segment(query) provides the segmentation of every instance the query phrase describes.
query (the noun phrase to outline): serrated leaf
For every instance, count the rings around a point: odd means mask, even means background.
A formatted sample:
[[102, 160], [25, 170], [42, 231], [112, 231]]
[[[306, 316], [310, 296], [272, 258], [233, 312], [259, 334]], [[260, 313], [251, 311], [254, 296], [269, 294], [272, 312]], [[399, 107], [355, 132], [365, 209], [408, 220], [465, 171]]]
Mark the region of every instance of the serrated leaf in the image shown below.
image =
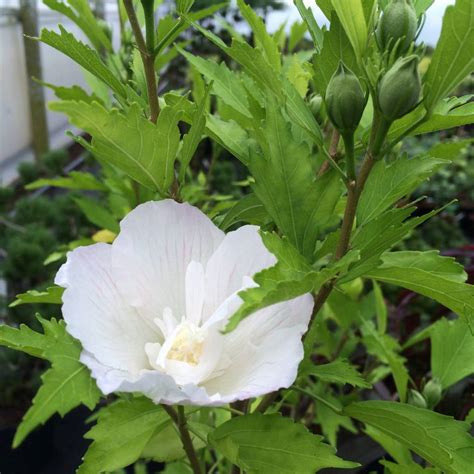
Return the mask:
[[460, 380], [474, 373], [474, 336], [465, 321], [460, 318], [453, 321], [450, 321], [443, 318], [435, 323], [430, 329], [431, 349], [431, 366], [433, 377], [437, 377], [445, 390]]
[[44, 352], [49, 343], [48, 339], [45, 335], [35, 331], [23, 324], [18, 327], [20, 328], [15, 328], [5, 324], [1, 324], [0, 327], [0, 345], [16, 350], [24, 352], [35, 357], [41, 358], [45, 357]]
[[456, 0], [455, 5], [447, 7], [443, 20], [441, 36], [432, 57], [430, 65], [425, 77], [425, 94], [424, 102], [427, 110], [431, 111], [444, 96], [452, 92], [459, 83], [474, 70], [474, 56], [471, 51], [474, 43], [474, 3], [470, 0]]
[[435, 468], [424, 468], [412, 461], [408, 464], [396, 464], [385, 460], [380, 462], [383, 466], [387, 468], [389, 474], [440, 474], [439, 470]]
[[89, 191], [106, 191], [108, 188], [90, 173], [74, 171], [67, 174], [69, 175], [66, 177], [61, 177], [49, 179], [43, 178], [44, 179], [39, 179], [25, 186], [26, 189], [33, 190], [47, 186], [70, 189]]
[[421, 156], [409, 159], [406, 155], [401, 155], [392, 163], [387, 165], [383, 160], [377, 162], [374, 167], [368, 179], [360, 198], [357, 214], [359, 226], [375, 218], [402, 198], [408, 195], [416, 189], [422, 182], [435, 173], [443, 166], [450, 163], [446, 160], [433, 158], [425, 156]]
[[51, 9], [63, 14], [76, 24], [85, 34], [96, 49], [104, 48], [110, 52], [113, 50], [111, 41], [103, 29], [98, 22], [90, 7], [88, 0], [67, 0], [67, 2], [73, 9], [68, 7], [65, 3], [55, 0], [44, 0], [43, 3]]
[[355, 387], [370, 388], [371, 384], [366, 381], [353, 365], [351, 365], [347, 359], [340, 358], [327, 364], [316, 365], [310, 362], [305, 362], [301, 369], [301, 375], [312, 375], [325, 382], [341, 384], [349, 384]]
[[385, 253], [382, 258], [383, 265], [370, 271], [366, 276], [386, 283], [397, 285], [428, 297], [445, 306], [462, 317], [469, 319], [470, 315], [474, 313], [474, 285], [464, 283], [466, 275], [462, 266], [456, 263], [454, 259], [440, 256], [437, 251], [419, 252], [411, 251]]
[[254, 12], [251, 7], [242, 0], [237, 0], [237, 4], [239, 8], [240, 12], [251, 28], [253, 32], [256, 45], [263, 52], [265, 57], [272, 68], [274, 68], [278, 73], [281, 69], [281, 57], [276, 43], [267, 31], [263, 19]]
[[126, 91], [123, 85], [102, 61], [97, 52], [78, 40], [61, 25], [59, 25], [61, 35], [51, 30], [43, 29], [41, 32], [40, 41], [51, 46], [69, 57], [76, 62], [86, 70], [95, 76], [106, 84], [115, 92], [120, 96], [126, 97]]
[[226, 231], [232, 226], [237, 223], [244, 222], [249, 224], [262, 225], [269, 222], [270, 218], [263, 205], [253, 193], [246, 195], [238, 201], [236, 203], [226, 214], [220, 226], [222, 230]]
[[220, 97], [222, 101], [240, 113], [251, 118], [247, 97], [247, 93], [238, 76], [229, 69], [224, 62], [218, 64], [212, 60], [199, 57], [178, 48], [178, 51], [203, 75], [210, 81], [213, 81], [212, 92]]
[[116, 234], [118, 233], [120, 229], [118, 221], [108, 209], [103, 206], [96, 200], [84, 197], [75, 197], [74, 201], [83, 213], [89, 222], [90, 222], [100, 229], [106, 229]]
[[322, 437], [311, 434], [302, 424], [296, 424], [291, 420], [276, 414], [272, 415], [251, 414], [244, 416], [237, 417], [221, 425], [209, 435], [208, 439], [212, 446], [233, 463], [251, 474], [255, 473], [290, 474], [312, 474], [320, 469], [329, 467], [344, 468], [358, 467], [356, 463], [345, 461], [334, 455], [334, 449], [321, 441]]
[[97, 424], [84, 436], [93, 441], [85, 455], [83, 463], [78, 470], [78, 474], [96, 474], [104, 472], [110, 472], [127, 466], [134, 463], [141, 455], [146, 446], [154, 435], [172, 422], [164, 410], [146, 398], [135, 398], [131, 400], [120, 400], [100, 410]]
[[243, 303], [238, 310], [230, 319], [225, 330], [230, 332], [238, 325], [240, 321], [259, 309], [317, 290], [328, 281], [332, 279], [347, 268], [358, 256], [358, 252], [350, 252], [341, 260], [319, 271], [314, 270], [296, 249], [285, 239], [279, 238], [276, 234], [266, 233], [261, 233], [263, 240], [269, 251], [275, 255], [278, 260], [277, 264], [256, 274], [253, 279], [259, 286], [244, 290], [238, 295], [242, 298]]
[[281, 231], [300, 252], [310, 260], [313, 256], [318, 235], [331, 220], [336, 205], [342, 193], [342, 188], [339, 178], [335, 172], [327, 173], [317, 180], [315, 179], [310, 147], [302, 139], [297, 137], [282, 112], [274, 102], [267, 105], [267, 117], [262, 129], [261, 152], [253, 152], [248, 166], [255, 180], [253, 190]]
[[302, 0], [294, 0], [294, 3], [298, 10], [301, 17], [303, 18], [312, 37], [316, 52], [320, 51], [323, 45], [323, 32], [317, 23], [313, 13], [310, 7], [306, 7]]
[[361, 59], [365, 50], [368, 36], [368, 29], [362, 0], [331, 0], [333, 7], [336, 12], [358, 58]]
[[415, 208], [413, 206], [404, 208], [394, 208], [389, 210], [357, 229], [351, 241], [351, 247], [356, 250], [360, 251], [360, 261], [356, 262], [350, 270], [348, 274], [341, 279], [342, 284], [358, 277], [364, 276], [368, 277], [372, 270], [382, 264], [381, 256], [395, 245], [406, 237], [411, 231], [444, 209], [434, 210], [424, 215], [408, 219], [409, 216], [414, 212]]
[[97, 103], [88, 104], [82, 102], [64, 101], [51, 104], [50, 108], [55, 111], [62, 112], [68, 115], [71, 122], [91, 135], [92, 139], [91, 144], [81, 141], [98, 159], [115, 166], [132, 178], [147, 187], [156, 190], [166, 193], [174, 177], [174, 164], [180, 141], [180, 133], [177, 125], [182, 113], [179, 108], [179, 102], [173, 107], [168, 106], [162, 109], [156, 126], [145, 118], [138, 104], [132, 104], [125, 115], [115, 109], [108, 111], [101, 105]]
[[352, 403], [344, 409], [345, 414], [374, 427], [402, 444], [447, 474], [457, 474], [470, 472], [474, 453], [474, 440], [467, 432], [470, 427], [468, 423], [457, 421], [451, 417], [439, 414], [429, 410], [419, 408], [406, 404], [382, 401], [368, 401]]
[[388, 436], [384, 433], [370, 425], [366, 425], [364, 432], [379, 444], [380, 444], [387, 453], [396, 461], [401, 464], [412, 464], [412, 456], [409, 449], [398, 441], [394, 440], [392, 437]]
[[425, 114], [425, 110], [422, 104], [402, 118], [394, 122], [390, 129], [389, 136], [390, 139], [397, 139], [404, 133], [409, 132], [409, 136], [414, 136], [457, 127], [474, 123], [474, 105], [468, 101], [472, 100], [472, 96], [466, 96], [462, 97], [453, 97], [439, 101], [429, 118], [414, 129], [411, 129], [412, 125], [423, 118]]
[[24, 304], [38, 304], [42, 303], [53, 304], [62, 304], [62, 296], [64, 289], [57, 286], [49, 287], [44, 291], [30, 290], [25, 293], [20, 294], [16, 295], [16, 299], [8, 307], [13, 307]]
[[392, 373], [401, 402], [405, 402], [407, 393], [408, 371], [405, 366], [405, 359], [399, 353], [401, 349], [396, 340], [387, 334], [381, 334], [376, 330], [372, 321], [367, 321], [361, 318], [361, 330], [363, 337], [363, 342], [367, 349], [368, 353], [374, 355], [381, 361], [389, 365]]
[[211, 85], [206, 89], [197, 109], [193, 116], [191, 129], [183, 138], [183, 142], [179, 157], [181, 164], [179, 175], [179, 180], [181, 184], [185, 181], [185, 173], [203, 137], [206, 125], [206, 118], [207, 114], [205, 109], [207, 104]]
[[63, 416], [78, 405], [83, 404], [92, 410], [100, 399], [100, 393], [87, 368], [78, 361], [82, 346], [66, 332], [64, 323], [55, 323], [49, 322], [50, 326], [49, 331], [55, 332], [55, 341], [48, 344], [44, 351], [44, 357], [51, 361], [52, 366], [42, 376], [43, 383], [33, 400], [33, 404], [26, 413], [17, 429], [13, 442], [13, 447], [18, 447], [30, 432], [39, 425], [45, 423], [53, 414], [58, 413]]
[[353, 71], [357, 71], [357, 61], [354, 51], [340, 22], [334, 13], [331, 19], [330, 29], [324, 33], [324, 40], [322, 48], [319, 54], [315, 55], [313, 60], [314, 70], [313, 78], [319, 93], [324, 97], [326, 93], [327, 86], [332, 76], [336, 70], [341, 59], [346, 66]]

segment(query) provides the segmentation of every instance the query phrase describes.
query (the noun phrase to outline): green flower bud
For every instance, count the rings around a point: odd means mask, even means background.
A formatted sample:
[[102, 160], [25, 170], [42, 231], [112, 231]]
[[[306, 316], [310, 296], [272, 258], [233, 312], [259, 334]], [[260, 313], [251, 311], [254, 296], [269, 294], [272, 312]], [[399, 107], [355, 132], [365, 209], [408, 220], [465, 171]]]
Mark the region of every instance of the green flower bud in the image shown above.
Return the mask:
[[323, 103], [322, 97], [320, 95], [316, 94], [311, 97], [311, 98], [309, 102], [309, 107], [312, 113], [315, 118], [319, 118], [321, 110]]
[[402, 54], [407, 51], [409, 47], [415, 38], [417, 29], [417, 17], [415, 9], [410, 0], [393, 0], [384, 10], [377, 29], [377, 37], [379, 45], [382, 50], [392, 50], [399, 40], [398, 53]]
[[425, 385], [423, 391], [423, 395], [429, 408], [434, 408], [440, 401], [442, 397], [442, 388], [441, 384], [438, 379], [432, 379]]
[[326, 93], [326, 104], [327, 112], [332, 123], [342, 134], [353, 133], [359, 124], [366, 104], [366, 100], [364, 92], [358, 79], [341, 61], [339, 67], [332, 77], [328, 85]]
[[408, 402], [409, 404], [419, 408], [427, 408], [427, 404], [426, 401], [421, 393], [415, 390], [411, 389], [410, 389], [408, 398]]
[[385, 75], [379, 83], [378, 94], [378, 98], [380, 109], [383, 114], [389, 121], [393, 121], [405, 115], [415, 107], [419, 100], [421, 92], [421, 82], [418, 70], [418, 57], [414, 55], [408, 57], [398, 59]]

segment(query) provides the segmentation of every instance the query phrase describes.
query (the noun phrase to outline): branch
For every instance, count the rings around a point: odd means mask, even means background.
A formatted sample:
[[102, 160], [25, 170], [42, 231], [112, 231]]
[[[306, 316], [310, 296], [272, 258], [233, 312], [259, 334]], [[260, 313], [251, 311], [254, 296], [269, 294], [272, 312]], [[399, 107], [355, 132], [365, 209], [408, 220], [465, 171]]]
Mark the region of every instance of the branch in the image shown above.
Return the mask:
[[150, 120], [152, 123], [156, 123], [160, 112], [157, 91], [157, 83], [154, 65], [154, 45], [152, 44], [154, 36], [149, 29], [155, 27], [150, 24], [150, 20], [147, 21], [147, 32], [148, 46], [145, 40], [139, 22], [134, 9], [132, 0], [123, 0], [124, 6], [126, 10], [139, 52], [140, 52], [144, 68], [147, 86], [148, 97], [150, 108]]
[[163, 408], [168, 414], [177, 427], [179, 432], [183, 448], [190, 462], [194, 474], [202, 474], [201, 467], [188, 430], [187, 422], [183, 406], [178, 406], [176, 411], [173, 407], [163, 404], [162, 405]]

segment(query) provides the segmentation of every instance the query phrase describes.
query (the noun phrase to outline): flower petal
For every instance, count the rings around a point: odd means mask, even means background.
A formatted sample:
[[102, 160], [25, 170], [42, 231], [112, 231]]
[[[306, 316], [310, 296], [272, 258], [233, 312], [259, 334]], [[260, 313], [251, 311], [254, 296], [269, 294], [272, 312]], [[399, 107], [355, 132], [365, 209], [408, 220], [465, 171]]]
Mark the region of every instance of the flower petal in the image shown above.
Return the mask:
[[258, 311], [241, 322], [234, 331], [224, 336], [224, 350], [221, 365], [216, 368], [215, 373], [220, 375], [202, 384], [211, 396], [217, 393], [221, 395], [223, 401], [230, 402], [259, 396], [283, 388], [289, 387], [295, 380], [299, 364], [304, 356], [303, 344], [301, 339], [308, 326], [313, 307], [313, 298], [308, 294], [286, 302], [280, 303]]
[[124, 301], [113, 281], [111, 267], [111, 245], [100, 243], [94, 245], [78, 248], [68, 254], [67, 262], [62, 266], [55, 279], [55, 283], [65, 288], [63, 299], [62, 313], [67, 325], [68, 332], [80, 341], [84, 349], [92, 353], [101, 362], [109, 366], [134, 373], [149, 366], [144, 348], [146, 343], [151, 341], [155, 336], [158, 341], [161, 335], [156, 325], [151, 325]]
[[276, 262], [275, 256], [269, 252], [263, 243], [258, 231], [259, 227], [247, 225], [240, 228], [236, 231], [228, 233], [216, 251], [209, 260], [206, 267], [206, 296], [203, 314], [204, 321], [211, 316], [226, 299], [243, 287], [243, 281], [245, 277], [252, 277], [256, 273], [267, 267], [273, 266]]
[[125, 217], [121, 224], [121, 232], [113, 244], [113, 254], [112, 259], [115, 279], [122, 293], [130, 304], [138, 308], [143, 308], [150, 319], [161, 317], [165, 308], [169, 306], [178, 320], [185, 315], [186, 307], [185, 286], [186, 272], [189, 264], [194, 261], [205, 265], [224, 237], [224, 233], [217, 228], [208, 217], [195, 207], [170, 200], [164, 200], [157, 202], [149, 202], [139, 206]]

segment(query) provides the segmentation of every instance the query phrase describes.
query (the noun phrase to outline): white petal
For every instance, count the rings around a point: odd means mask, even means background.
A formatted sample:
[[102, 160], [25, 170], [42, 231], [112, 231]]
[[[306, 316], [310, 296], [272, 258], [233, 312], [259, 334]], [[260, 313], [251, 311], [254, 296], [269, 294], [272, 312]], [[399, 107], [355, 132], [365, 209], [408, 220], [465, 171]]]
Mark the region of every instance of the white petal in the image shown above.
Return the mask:
[[115, 392], [125, 392], [141, 394], [145, 395], [158, 404], [162, 403], [172, 405], [178, 404], [185, 405], [208, 406], [219, 406], [225, 404], [219, 395], [209, 396], [205, 389], [194, 384], [189, 384], [179, 388], [171, 376], [159, 371], [145, 370], [134, 376], [127, 372], [108, 367], [101, 363], [91, 354], [84, 350], [81, 355], [81, 362], [91, 370], [91, 375], [95, 379], [100, 390], [106, 395]]
[[192, 261], [187, 268], [185, 280], [186, 302], [186, 320], [196, 325], [200, 325], [204, 301], [205, 290], [204, 285], [204, 269], [201, 263]]
[[196, 208], [186, 204], [180, 204], [168, 199], [157, 202], [150, 202], [140, 205], [121, 222], [121, 232], [114, 242], [112, 259], [115, 279], [122, 293], [130, 304], [145, 310], [150, 319], [161, 317], [165, 308], [170, 307], [175, 317], [180, 321], [186, 310], [185, 283], [186, 271], [192, 260], [205, 265], [224, 237], [223, 232], [218, 229], [207, 216]]
[[234, 331], [224, 336], [224, 352], [220, 366], [216, 368], [215, 373], [219, 375], [203, 384], [207, 391], [211, 395], [218, 393], [224, 401], [230, 402], [260, 396], [278, 389], [289, 387], [296, 378], [298, 366], [304, 356], [303, 345], [301, 339], [308, 326], [313, 307], [313, 298], [308, 294], [292, 300], [274, 305], [259, 311], [242, 321]]
[[276, 263], [276, 258], [266, 249], [258, 232], [258, 226], [244, 226], [235, 231], [227, 234], [219, 247], [210, 259], [206, 267], [206, 294], [204, 314], [204, 320], [211, 316], [226, 299], [234, 293], [242, 289], [242, 283], [245, 277], [250, 277], [265, 268], [272, 266]]
[[63, 265], [57, 275], [55, 282], [66, 289], [63, 296], [62, 314], [67, 324], [67, 331], [80, 341], [83, 347], [103, 363], [111, 367], [128, 371], [134, 373], [149, 366], [144, 348], [145, 343], [161, 337], [155, 325], [151, 325], [124, 301], [113, 281], [111, 269], [111, 246], [101, 243], [86, 247], [81, 247], [68, 254], [67, 262]]

